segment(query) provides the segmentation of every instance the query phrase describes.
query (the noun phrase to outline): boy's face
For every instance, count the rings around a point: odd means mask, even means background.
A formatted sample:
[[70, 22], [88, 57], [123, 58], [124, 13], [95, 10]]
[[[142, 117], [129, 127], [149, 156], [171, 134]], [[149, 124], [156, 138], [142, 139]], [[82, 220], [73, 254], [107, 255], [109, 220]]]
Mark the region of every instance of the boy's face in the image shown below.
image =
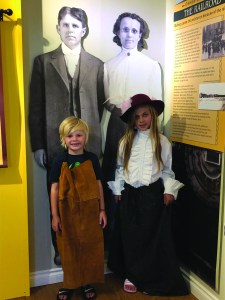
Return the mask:
[[138, 107], [135, 111], [135, 126], [138, 130], [143, 131], [144, 131], [150, 128], [151, 126], [152, 117], [150, 113], [149, 107], [147, 106], [140, 106], [142, 107]]
[[140, 28], [140, 23], [135, 19], [133, 19], [129, 17], [126, 17], [122, 19], [120, 25], [120, 29], [118, 33], [122, 47], [126, 49], [132, 49], [136, 48], [141, 37]]
[[76, 155], [83, 154], [86, 140], [86, 134], [81, 130], [77, 130], [73, 132], [64, 137], [64, 140], [68, 150], [68, 153], [72, 155]]
[[82, 37], [84, 36], [86, 32], [86, 28], [84, 28], [83, 29], [82, 24], [80, 21], [68, 14], [61, 20], [59, 25], [57, 25], [57, 31], [59, 34], [61, 39], [65, 44], [68, 48], [73, 49], [77, 47], [81, 42]]

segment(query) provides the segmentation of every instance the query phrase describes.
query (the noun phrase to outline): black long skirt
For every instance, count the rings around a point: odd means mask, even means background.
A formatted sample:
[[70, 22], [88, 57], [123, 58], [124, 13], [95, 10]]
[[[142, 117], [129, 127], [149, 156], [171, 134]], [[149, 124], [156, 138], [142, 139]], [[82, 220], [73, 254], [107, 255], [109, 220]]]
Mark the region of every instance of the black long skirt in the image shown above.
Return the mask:
[[158, 181], [148, 186], [136, 188], [126, 184], [125, 189], [122, 193], [122, 198], [117, 207], [115, 222], [109, 253], [108, 266], [113, 272], [123, 278], [127, 278], [137, 287], [139, 291], [146, 292], [151, 295], [168, 296], [179, 296], [188, 294], [187, 287], [180, 271], [173, 244], [171, 230], [171, 226], [170, 207], [166, 207], [163, 202], [163, 185], [160, 179]]

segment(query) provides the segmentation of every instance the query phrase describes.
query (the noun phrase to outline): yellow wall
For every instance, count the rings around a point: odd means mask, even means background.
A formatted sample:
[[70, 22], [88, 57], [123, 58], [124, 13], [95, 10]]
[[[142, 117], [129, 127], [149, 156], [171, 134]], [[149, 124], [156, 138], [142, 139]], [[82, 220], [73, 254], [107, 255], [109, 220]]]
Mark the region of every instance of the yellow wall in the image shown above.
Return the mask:
[[22, 51], [22, 34], [20, 0], [1, 0], [1, 9], [11, 8], [14, 14], [10, 17], [4, 16], [4, 22], [0, 22], [0, 30], [2, 53], [4, 102], [7, 151], [8, 168], [0, 168], [0, 200], [1, 204], [0, 217], [0, 300], [14, 298], [29, 295], [28, 231], [27, 198], [26, 150], [25, 129], [25, 116], [23, 86]]

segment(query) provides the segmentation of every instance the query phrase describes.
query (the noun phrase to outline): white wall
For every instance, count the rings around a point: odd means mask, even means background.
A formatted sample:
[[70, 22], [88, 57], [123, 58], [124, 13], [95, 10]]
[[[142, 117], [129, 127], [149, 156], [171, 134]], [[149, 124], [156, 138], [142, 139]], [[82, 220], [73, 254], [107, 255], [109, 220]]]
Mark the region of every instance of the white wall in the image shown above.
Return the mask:
[[[111, 41], [114, 35], [112, 32], [113, 26], [119, 14], [127, 11], [136, 13], [142, 17], [148, 24], [150, 32], [149, 38], [147, 40], [149, 50], [143, 52], [160, 62], [164, 67], [165, 30], [165, 18], [166, 6], [165, 1], [152, 1], [143, 0], [140, 2], [132, 0], [131, 1], [125, 0], [120, 1], [118, 0], [113, 1], [109, 0], [102, 1], [98, 0], [93, 3], [93, 1], [89, 0], [84, 1], [80, 0], [75, 1], [71, 0], [64, 1], [58, 0], [49, 0], [42, 3], [43, 19], [43, 37], [48, 44], [43, 46], [43, 51], [47, 52], [54, 49], [59, 45], [60, 41], [58, 34], [55, 29], [57, 22], [57, 16], [59, 9], [63, 6], [74, 6], [79, 7], [85, 10], [88, 16], [89, 34], [84, 41], [84, 46], [85, 50], [105, 61], [112, 57], [119, 52], [120, 48], [114, 43]], [[52, 14], [48, 14], [50, 10]]]

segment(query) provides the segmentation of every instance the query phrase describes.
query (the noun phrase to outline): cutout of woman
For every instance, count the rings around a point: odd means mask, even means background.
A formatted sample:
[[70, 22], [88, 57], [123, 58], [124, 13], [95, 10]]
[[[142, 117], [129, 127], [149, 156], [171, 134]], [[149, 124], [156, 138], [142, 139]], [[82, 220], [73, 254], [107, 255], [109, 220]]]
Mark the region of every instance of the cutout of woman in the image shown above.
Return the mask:
[[[114, 25], [113, 30], [114, 36], [113, 40], [117, 45], [121, 47], [121, 52], [116, 56], [108, 61], [104, 65], [104, 81], [106, 101], [105, 106], [111, 113], [108, 124], [106, 136], [106, 140], [102, 166], [105, 182], [114, 180], [118, 143], [125, 131], [126, 125], [120, 120], [121, 111], [120, 107], [123, 102], [136, 94], [141, 93], [145, 94], [152, 98], [162, 99], [161, 69], [158, 62], [140, 52], [144, 47], [144, 39], [147, 35], [148, 27], [146, 23], [141, 17], [134, 13], [125, 12], [119, 15]], [[113, 207], [108, 211], [108, 231], [112, 224], [110, 214], [113, 214]], [[105, 200], [114, 203], [114, 201], [109, 201], [111, 192], [105, 187]], [[108, 202], [107, 206], [112, 204]]]

